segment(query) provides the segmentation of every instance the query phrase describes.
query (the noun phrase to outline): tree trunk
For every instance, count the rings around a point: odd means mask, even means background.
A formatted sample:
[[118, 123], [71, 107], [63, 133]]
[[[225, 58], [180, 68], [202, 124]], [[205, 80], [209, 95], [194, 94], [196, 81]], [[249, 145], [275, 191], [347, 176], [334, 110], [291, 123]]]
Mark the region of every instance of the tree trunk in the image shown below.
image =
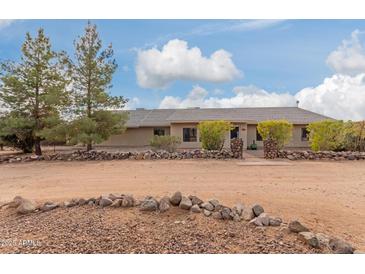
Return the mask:
[[36, 137], [34, 145], [35, 147], [35, 153], [37, 156], [41, 156], [42, 154], [41, 148], [40, 139], [39, 137]]
[[4, 149], [4, 145], [2, 144], [0, 144], [0, 151], [3, 151]]
[[92, 144], [90, 143], [88, 144], [87, 145], [87, 151], [93, 150], [92, 149]]

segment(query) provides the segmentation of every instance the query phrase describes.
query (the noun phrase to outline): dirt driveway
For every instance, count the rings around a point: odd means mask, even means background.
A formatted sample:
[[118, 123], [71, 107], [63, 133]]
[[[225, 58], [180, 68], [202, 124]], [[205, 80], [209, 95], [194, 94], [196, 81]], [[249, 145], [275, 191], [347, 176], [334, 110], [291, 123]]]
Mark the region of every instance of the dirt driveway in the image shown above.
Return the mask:
[[75, 197], [91, 197], [114, 192], [119, 193], [130, 193], [139, 198], [149, 195], [161, 197], [179, 190], [186, 194], [194, 194], [204, 199], [215, 197], [225, 204], [231, 206], [240, 201], [248, 204], [256, 202], [262, 204], [265, 209], [287, 220], [298, 218], [315, 231], [336, 235], [354, 244], [357, 248], [365, 249], [365, 162], [297, 162], [284, 166], [239, 165], [239, 161], [189, 160], [181, 161], [122, 161], [100, 162], [44, 162], [0, 165], [0, 202], [7, 201], [18, 195], [41, 201], [49, 200], [58, 201]]

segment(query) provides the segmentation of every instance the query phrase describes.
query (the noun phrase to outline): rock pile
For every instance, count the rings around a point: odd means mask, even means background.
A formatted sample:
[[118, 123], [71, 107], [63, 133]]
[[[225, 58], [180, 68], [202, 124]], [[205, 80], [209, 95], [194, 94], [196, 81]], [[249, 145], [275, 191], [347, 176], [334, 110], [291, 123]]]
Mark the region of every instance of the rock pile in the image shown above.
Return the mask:
[[276, 141], [271, 139], [268, 139], [263, 141], [264, 153], [264, 157], [267, 159], [274, 159], [278, 157], [278, 145]]
[[338, 152], [332, 151], [322, 151], [316, 152], [308, 150], [306, 151], [295, 151], [285, 150], [282, 150], [278, 151], [278, 158], [283, 158], [291, 160], [332, 160], [336, 161], [345, 160], [365, 160], [365, 152], [351, 151], [342, 151]]
[[21, 156], [17, 155], [0, 157], [0, 163], [12, 163], [21, 162], [40, 161], [44, 160], [49, 161], [91, 161], [114, 160], [153, 160], [166, 159], [170, 160], [175, 159], [179, 160], [184, 159], [230, 159], [239, 158], [239, 155], [227, 149], [223, 149], [219, 151], [212, 151], [198, 149], [179, 152], [168, 152], [163, 150], [155, 151], [149, 150], [141, 152], [116, 152], [98, 151], [94, 150], [90, 151], [77, 151], [70, 153], [59, 153], [41, 156]]
[[40, 206], [17, 195], [11, 202], [2, 205], [0, 208], [4, 207], [15, 208], [17, 213], [22, 215], [37, 212], [45, 212], [53, 210], [57, 208], [66, 208], [78, 206], [96, 206], [100, 208], [112, 207], [113, 208], [118, 208], [139, 207], [140, 212], [158, 212], [162, 213], [171, 209], [171, 207], [177, 207], [192, 214], [196, 214], [203, 213], [204, 216], [219, 220], [232, 220], [236, 222], [243, 222], [250, 226], [261, 227], [261, 228], [270, 226], [275, 227], [281, 226], [290, 232], [298, 234], [298, 239], [313, 248], [325, 248], [334, 253], [354, 253], [354, 248], [349, 244], [337, 238], [334, 238], [322, 233], [315, 233], [311, 231], [297, 220], [292, 221], [287, 225], [283, 222], [281, 218], [266, 213], [261, 205], [257, 204], [250, 206], [239, 203], [231, 208], [222, 204], [216, 199], [211, 199], [206, 202], [194, 195], [184, 196], [181, 192], [177, 191], [170, 197], [166, 196], [159, 200], [151, 196], [147, 196], [141, 201], [136, 200], [132, 195], [118, 194], [101, 195], [97, 198], [91, 198], [87, 199], [81, 198], [76, 198], [60, 203], [47, 202]]
[[231, 140], [230, 147], [235, 159], [236, 158], [240, 159], [242, 158], [243, 150], [243, 140], [240, 138], [235, 138]]

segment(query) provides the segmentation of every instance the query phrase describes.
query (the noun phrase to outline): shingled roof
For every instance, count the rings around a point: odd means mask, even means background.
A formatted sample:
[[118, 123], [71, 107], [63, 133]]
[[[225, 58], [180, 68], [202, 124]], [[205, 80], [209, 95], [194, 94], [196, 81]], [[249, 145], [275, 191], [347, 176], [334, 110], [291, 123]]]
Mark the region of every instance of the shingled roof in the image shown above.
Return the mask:
[[162, 126], [168, 126], [172, 123], [197, 122], [207, 120], [225, 120], [233, 122], [246, 122], [250, 124], [256, 124], [261, 121], [276, 119], [284, 119], [294, 124], [307, 124], [313, 122], [331, 118], [309, 111], [296, 107], [263, 107], [259, 108], [202, 108], [180, 109], [155, 109], [149, 110], [143, 109], [129, 110], [129, 119], [127, 123], [127, 127], [139, 127]]

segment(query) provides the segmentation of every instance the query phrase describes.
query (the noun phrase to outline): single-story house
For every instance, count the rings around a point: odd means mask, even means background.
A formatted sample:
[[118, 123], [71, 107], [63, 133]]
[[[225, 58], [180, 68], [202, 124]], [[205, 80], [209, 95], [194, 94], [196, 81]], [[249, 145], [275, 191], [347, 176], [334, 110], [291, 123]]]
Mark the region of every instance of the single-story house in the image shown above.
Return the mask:
[[257, 131], [257, 124], [261, 121], [277, 119], [285, 119], [294, 124], [292, 140], [286, 147], [304, 148], [309, 147], [308, 143], [306, 127], [309, 123], [331, 118], [319, 114], [296, 107], [262, 107], [260, 108], [199, 108], [177, 109], [148, 109], [138, 108], [135, 110], [129, 110], [129, 119], [126, 125], [127, 129], [123, 134], [111, 136], [108, 140], [101, 144], [107, 146], [139, 147], [145, 146], [149, 146], [149, 142], [154, 135], [170, 135], [179, 136], [182, 142], [179, 148], [184, 149], [192, 149], [201, 147], [201, 142], [199, 142], [199, 131], [197, 128], [198, 123], [202, 121], [213, 120], [224, 120], [229, 121], [233, 124], [233, 128], [227, 135], [225, 143], [225, 147], [230, 147], [230, 139], [235, 138], [242, 138], [245, 148], [255, 142], [259, 148], [263, 146], [262, 138]]

